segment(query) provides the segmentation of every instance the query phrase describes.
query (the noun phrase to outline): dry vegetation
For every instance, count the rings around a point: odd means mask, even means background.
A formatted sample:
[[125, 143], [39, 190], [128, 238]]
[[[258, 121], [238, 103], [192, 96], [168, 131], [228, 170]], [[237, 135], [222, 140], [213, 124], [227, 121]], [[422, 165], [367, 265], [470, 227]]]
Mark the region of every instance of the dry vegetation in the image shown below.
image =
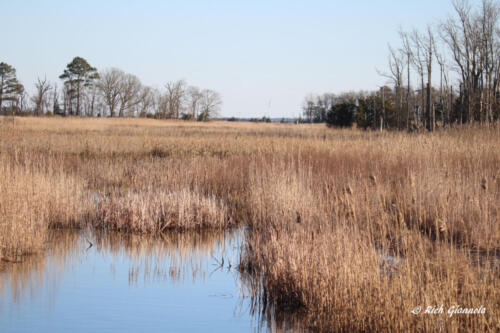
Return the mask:
[[[383, 133], [352, 130], [329, 130], [320, 125], [200, 123], [135, 119], [94, 119], [2, 118], [0, 137], [0, 258], [4, 261], [20, 261], [23, 255], [43, 249], [49, 228], [81, 227], [89, 226], [101, 229], [154, 233], [169, 229], [221, 229], [245, 223], [250, 229], [241, 261], [241, 269], [255, 278], [255, 298], [265, 311], [294, 311], [302, 314], [302, 325], [322, 331], [369, 331], [392, 330], [465, 331], [500, 330], [497, 313], [500, 306], [500, 211], [500, 132], [498, 127], [455, 129], [428, 134]], [[486, 315], [413, 315], [409, 311], [416, 306], [441, 305], [445, 306], [486, 307]]]

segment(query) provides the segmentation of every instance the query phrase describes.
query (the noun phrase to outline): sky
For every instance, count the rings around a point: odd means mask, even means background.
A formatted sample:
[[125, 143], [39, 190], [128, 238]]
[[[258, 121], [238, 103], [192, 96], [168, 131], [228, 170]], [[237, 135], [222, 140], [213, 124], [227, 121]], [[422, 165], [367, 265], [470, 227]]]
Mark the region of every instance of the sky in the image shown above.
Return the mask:
[[82, 57], [99, 70], [116, 67], [139, 77], [143, 84], [161, 88], [169, 81], [184, 79], [188, 84], [215, 90], [221, 94], [223, 103], [220, 115], [227, 117], [295, 117], [301, 114], [303, 98], [310, 93], [340, 92], [355, 90], [372, 90], [388, 81], [376, 73], [387, 69], [388, 43], [399, 48], [398, 29], [424, 29], [427, 23], [435, 23], [453, 13], [450, 0], [422, 0], [416, 1], [376, 0], [338, 1], [334, 0], [286, 1], [267, 0], [241, 1], [208, 1], [102, 0], [98, 1], [0, 0], [2, 39], [0, 50], [0, 62], [5, 62], [15, 67], [19, 79], [29, 92], [33, 92], [36, 79], [45, 77], [61, 86], [58, 76], [75, 56]]

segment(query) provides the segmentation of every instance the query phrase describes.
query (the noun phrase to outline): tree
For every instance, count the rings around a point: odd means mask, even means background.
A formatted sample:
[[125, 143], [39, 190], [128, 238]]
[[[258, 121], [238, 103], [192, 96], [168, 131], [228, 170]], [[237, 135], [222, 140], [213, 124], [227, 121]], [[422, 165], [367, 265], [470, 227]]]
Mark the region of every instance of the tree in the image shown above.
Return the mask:
[[313, 95], [312, 94], [308, 94], [305, 98], [303, 104], [303, 114], [306, 120], [306, 122], [312, 122], [314, 113], [315, 105], [315, 99]]
[[416, 124], [419, 128], [419, 123], [422, 119], [422, 115], [425, 103], [425, 84], [424, 80], [425, 70], [425, 57], [422, 42], [422, 37], [420, 33], [416, 30], [414, 30], [411, 36], [412, 44], [412, 54], [413, 64], [418, 74], [419, 74], [421, 87], [420, 92], [420, 97], [421, 101], [419, 107], [419, 111], [416, 111]]
[[193, 119], [196, 119], [198, 115], [200, 107], [200, 101], [201, 103], [202, 96], [201, 92], [199, 88], [194, 86], [191, 86], [187, 88], [188, 106], [189, 112], [190, 112]]
[[443, 51], [436, 48], [435, 53], [435, 57], [440, 68], [440, 78], [439, 101], [439, 106], [441, 114], [441, 122], [444, 127], [448, 120], [448, 116], [450, 107], [448, 104], [448, 98], [446, 98], [447, 94], [445, 91], [448, 91], [448, 81], [447, 66], [445, 56]]
[[129, 74], [123, 74], [119, 83], [119, 97], [120, 103], [119, 116], [124, 118], [125, 114], [125, 110], [127, 110], [129, 114], [133, 114], [132, 108], [136, 106], [139, 102], [139, 94], [141, 90], [142, 86], [141, 82], [135, 75]]
[[35, 88], [36, 86], [37, 93], [32, 99], [35, 104], [35, 112], [36, 116], [43, 115], [44, 113], [44, 108], [47, 103], [48, 92], [52, 89], [51, 88], [50, 84], [45, 77], [42, 81], [39, 77], [36, 84], [35, 82]]
[[337, 97], [333, 94], [326, 94], [320, 95], [316, 95], [308, 94], [305, 98], [303, 104], [303, 114], [305, 118], [306, 122], [311, 122], [318, 123], [326, 121], [326, 114], [329, 108]]
[[435, 48], [434, 35], [432, 30], [430, 26], [427, 26], [427, 34], [425, 37], [421, 37], [420, 42], [425, 54], [424, 57], [424, 61], [426, 68], [427, 74], [426, 97], [426, 127], [428, 131], [433, 131], [435, 128], [435, 114], [432, 101], [432, 72], [433, 56]]
[[390, 73], [378, 73], [381, 75], [391, 80], [394, 84], [394, 88], [396, 96], [396, 100], [398, 108], [397, 121], [397, 125], [398, 129], [401, 129], [402, 103], [402, 85], [403, 79], [404, 61], [403, 54], [395, 50], [388, 44], [389, 51], [389, 55], [388, 60], [389, 65]]
[[59, 102], [59, 97], [57, 84], [54, 85], [52, 101], [53, 106], [53, 110], [52, 110], [54, 115], [63, 115], [63, 112], [60, 107]]
[[356, 105], [352, 103], [346, 102], [341, 103], [331, 107], [327, 114], [327, 118], [326, 120], [329, 127], [335, 126], [340, 127], [351, 127], [353, 123], [356, 109]]
[[406, 129], [409, 130], [410, 126], [410, 102], [411, 82], [410, 77], [412, 58], [412, 49], [409, 38], [407, 33], [402, 30], [401, 29], [399, 33], [403, 44], [402, 48], [402, 52], [406, 59], [407, 81], [407, 86], [405, 100], [405, 107]]
[[115, 113], [119, 102], [120, 84], [122, 77], [126, 74], [121, 70], [114, 68], [103, 70], [99, 75], [100, 77], [98, 81], [97, 86], [99, 89], [109, 110], [111, 117], [116, 117]]
[[481, 59], [484, 75], [484, 79], [480, 88], [485, 91], [481, 93], [482, 100], [481, 105], [484, 112], [481, 112], [482, 121], [493, 121], [493, 105], [495, 101], [495, 97], [494, 82], [498, 80], [498, 72], [496, 80], [494, 77], [495, 69], [500, 63], [500, 45], [497, 37], [500, 37], [500, 30], [498, 27], [498, 22], [500, 18], [500, 4], [492, 0], [483, 0], [477, 19], [480, 30], [481, 39], [480, 48]]
[[218, 115], [218, 113], [222, 104], [222, 100], [219, 94], [215, 91], [209, 89], [205, 89], [201, 91], [201, 96], [200, 107], [201, 111], [199, 117], [198, 115], [198, 120], [202, 121], [206, 121]]
[[179, 119], [181, 110], [182, 109], [185, 97], [185, 86], [186, 84], [184, 80], [174, 81], [168, 82], [165, 86], [166, 90], [165, 94], [166, 112], [165, 116], [172, 117]]
[[75, 57], [67, 66], [63, 73], [59, 78], [65, 80], [65, 84], [68, 88], [69, 98], [69, 110], [72, 114], [72, 102], [76, 97], [76, 115], [81, 115], [81, 102], [84, 89], [92, 84], [93, 81], [99, 78], [96, 68], [92, 67], [86, 60], [80, 57]]
[[0, 65], [0, 113], [3, 109], [3, 101], [11, 101], [11, 105], [18, 100], [18, 96], [24, 93], [24, 89], [23, 85], [19, 83], [16, 76], [16, 72], [15, 68], [5, 63], [1, 62]]
[[371, 108], [370, 110], [370, 101], [367, 99], [363, 98], [358, 101], [358, 106], [356, 116], [356, 121], [358, 128], [361, 128], [365, 130], [370, 127], [373, 121], [373, 113]]
[[150, 114], [152, 113], [151, 110], [154, 107], [155, 103], [155, 96], [154, 92], [152, 88], [147, 86], [143, 86], [138, 96], [138, 102], [139, 116], [142, 117], [147, 117], [149, 113]]
[[460, 92], [460, 106], [465, 108], [465, 110], [460, 109], [460, 119], [470, 121], [474, 120], [473, 110], [474, 104], [479, 86], [479, 80], [482, 73], [482, 69], [480, 65], [482, 60], [480, 52], [483, 35], [478, 19], [473, 13], [468, 1], [464, 0], [454, 0], [453, 4], [458, 20], [451, 18], [442, 25], [443, 39], [452, 52], [455, 63], [462, 80]]
[[99, 89], [97, 86], [95, 81], [89, 85], [87, 94], [85, 95], [87, 103], [86, 104], [86, 115], [93, 117], [95, 112], [96, 107], [99, 103], [100, 94], [99, 93]]

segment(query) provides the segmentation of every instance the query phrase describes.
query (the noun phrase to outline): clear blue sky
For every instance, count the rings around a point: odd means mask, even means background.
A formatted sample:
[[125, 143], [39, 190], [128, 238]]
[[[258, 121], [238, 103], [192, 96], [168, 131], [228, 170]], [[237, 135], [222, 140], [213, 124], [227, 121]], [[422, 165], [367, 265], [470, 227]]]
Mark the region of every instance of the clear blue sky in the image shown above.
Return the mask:
[[398, 28], [424, 28], [425, 24], [435, 22], [451, 13], [451, 3], [447, 0], [393, 1], [385, 0], [331, 1], [235, 1], [155, 1], [151, 0], [137, 1], [45, 1], [0, 0], [2, 39], [0, 61], [9, 63], [17, 69], [18, 77], [29, 91], [33, 91], [36, 78], [45, 76], [52, 81], [57, 81], [65, 66], [76, 56], [84, 57], [90, 64], [99, 69], [117, 67], [138, 76], [144, 84], [161, 87], [166, 81], [184, 79], [190, 84], [219, 91], [224, 101], [221, 114], [225, 116], [297, 116], [301, 111], [301, 104], [306, 94], [375, 88], [386, 81], [376, 74], [376, 67], [385, 71], [387, 60], [387, 42], [398, 46]]

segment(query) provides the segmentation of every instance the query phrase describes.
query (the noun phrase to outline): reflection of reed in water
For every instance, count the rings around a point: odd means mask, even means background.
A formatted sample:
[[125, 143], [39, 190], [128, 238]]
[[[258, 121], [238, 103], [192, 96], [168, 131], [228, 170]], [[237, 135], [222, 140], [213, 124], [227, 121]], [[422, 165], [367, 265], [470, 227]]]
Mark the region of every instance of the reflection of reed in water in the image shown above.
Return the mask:
[[129, 261], [129, 283], [137, 283], [141, 275], [145, 282], [152, 280], [170, 280], [174, 282], [182, 280], [190, 275], [193, 280], [200, 278], [204, 279], [215, 267], [209, 265], [213, 257], [217, 263], [226, 256], [226, 267], [228, 251], [241, 240], [234, 232], [206, 231], [166, 232], [156, 235], [135, 234], [105, 231], [96, 231], [87, 236], [88, 231], [58, 230], [48, 232], [47, 241], [47, 250], [42, 254], [24, 257], [22, 261], [14, 263], [3, 263], [0, 272], [0, 296], [3, 289], [11, 290], [13, 300], [17, 300], [24, 295], [32, 295], [43, 286], [57, 286], [61, 274], [72, 263], [78, 261], [81, 256], [89, 250], [94, 251], [102, 255], [116, 258], [123, 257]]
[[142, 274], [144, 281], [157, 280], [170, 280], [174, 282], [184, 279], [189, 272], [193, 280], [200, 278], [204, 279], [208, 269], [207, 265], [211, 257], [219, 255], [218, 251], [223, 252], [225, 247], [232, 236], [223, 232], [207, 231], [166, 232], [155, 235], [123, 233], [117, 232], [98, 231], [93, 234], [94, 245], [99, 253], [116, 257], [124, 256], [130, 261], [129, 278], [129, 283], [137, 283]]
[[271, 332], [275, 333], [288, 332], [298, 333], [299, 332], [308, 332], [311, 330], [304, 325], [307, 314], [287, 307], [277, 307], [268, 303], [265, 290], [262, 286], [262, 277], [258, 274], [254, 274], [247, 272], [240, 267], [239, 272], [240, 290], [244, 296], [241, 300], [242, 303], [246, 297], [250, 299], [249, 311], [253, 319], [256, 332]]
[[24, 257], [22, 261], [14, 263], [3, 263], [0, 273], [0, 297], [6, 289], [11, 291], [13, 301], [19, 301], [27, 295], [33, 295], [44, 289], [50, 293], [54, 293], [57, 289], [61, 275], [71, 264], [76, 262], [88, 251], [97, 251], [98, 254], [116, 259], [123, 256], [129, 263], [129, 283], [137, 283], [140, 277], [146, 282], [151, 281], [181, 281], [188, 277], [194, 279], [204, 279], [214, 268], [210, 263], [214, 257], [218, 262], [222, 256], [228, 256], [227, 251], [239, 240], [234, 236], [236, 232], [199, 231], [179, 232], [167, 232], [156, 235], [149, 235], [102, 231], [95, 232], [64, 230], [53, 230], [48, 233], [47, 251], [42, 254]]
[[66, 264], [77, 256], [79, 251], [82, 247], [83, 242], [78, 231], [64, 231], [56, 230], [48, 233], [47, 238], [47, 250], [45, 253], [22, 257], [21, 260], [11, 263], [3, 263], [0, 269], [0, 296], [4, 293], [4, 289], [10, 290], [12, 299], [18, 302], [24, 295], [34, 295], [35, 291], [40, 290], [43, 285], [57, 286], [60, 275], [63, 271]]

